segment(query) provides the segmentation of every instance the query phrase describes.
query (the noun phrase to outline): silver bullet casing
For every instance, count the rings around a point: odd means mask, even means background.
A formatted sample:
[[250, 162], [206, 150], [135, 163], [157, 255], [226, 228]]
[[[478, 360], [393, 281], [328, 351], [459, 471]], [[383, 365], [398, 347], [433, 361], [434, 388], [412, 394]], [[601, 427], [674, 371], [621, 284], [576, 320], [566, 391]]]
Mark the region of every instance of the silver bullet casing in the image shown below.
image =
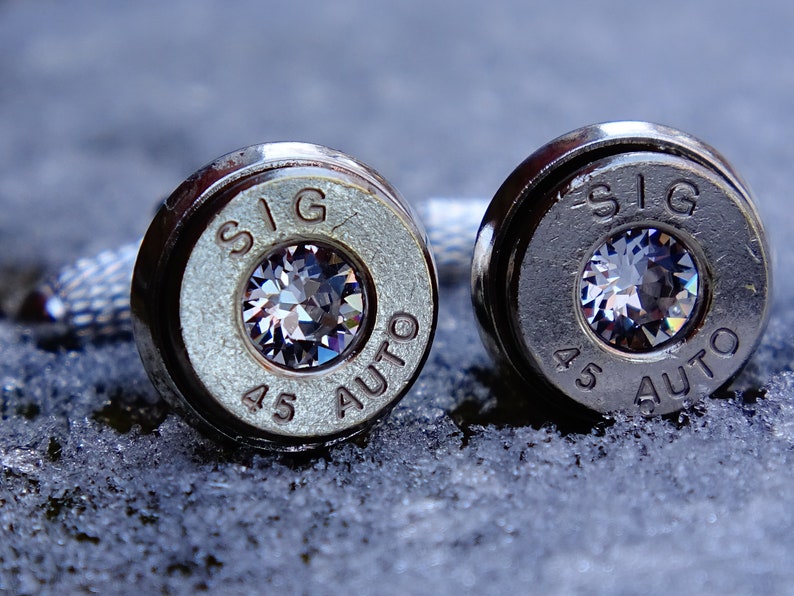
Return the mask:
[[[219, 158], [186, 180], [160, 208], [143, 240], [133, 274], [131, 304], [134, 335], [149, 376], [162, 395], [193, 424], [213, 436], [268, 450], [298, 451], [331, 445], [360, 433], [385, 416], [411, 386], [427, 357], [436, 324], [438, 298], [435, 269], [421, 224], [394, 188], [369, 167], [338, 151], [302, 143], [274, 143], [248, 147]], [[364, 305], [355, 337], [339, 355], [312, 368], [293, 367], [263, 355], [252, 340], [241, 309], [247, 282], [269, 253], [304, 242], [338, 252], [355, 272]]]
[[[589, 126], [560, 137], [533, 153], [508, 177], [491, 202], [477, 235], [472, 268], [472, 295], [481, 335], [490, 353], [532, 399], [547, 400], [574, 413], [586, 415], [621, 411], [646, 415], [667, 414], [712, 393], [734, 377], [756, 348], [767, 322], [770, 296], [770, 262], [764, 231], [747, 186], [718, 152], [691, 136], [671, 128], [643, 122], [616, 122]], [[589, 263], [604, 246], [610, 250], [643, 231], [683, 245], [691, 271], [687, 311], [675, 320], [669, 336], [648, 331], [638, 339], [653, 341], [639, 347], [606, 340], [610, 335], [599, 331], [615, 322], [606, 317], [584, 306]], [[606, 265], [601, 273], [604, 286], [614, 282]], [[643, 301], [642, 291], [625, 299]]]

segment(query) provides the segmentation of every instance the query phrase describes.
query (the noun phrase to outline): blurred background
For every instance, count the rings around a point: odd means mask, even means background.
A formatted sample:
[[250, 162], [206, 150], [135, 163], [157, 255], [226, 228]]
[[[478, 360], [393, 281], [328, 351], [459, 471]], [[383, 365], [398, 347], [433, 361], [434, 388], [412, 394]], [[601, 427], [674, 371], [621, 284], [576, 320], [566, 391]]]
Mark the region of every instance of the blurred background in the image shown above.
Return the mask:
[[676, 2], [641, 4], [627, 0], [591, 3], [405, 1], [391, 4], [354, 0], [335, 2], [218, 2], [196, 1], [104, 3], [6, 0], [0, 3], [0, 176], [2, 261], [7, 267], [25, 261], [59, 261], [134, 238], [144, 231], [156, 203], [197, 167], [239, 146], [274, 140], [309, 141], [341, 149], [376, 167], [413, 202], [429, 196], [490, 197], [510, 170], [539, 145], [571, 129], [600, 120], [641, 119], [668, 124], [695, 134], [723, 151], [749, 181], [774, 234], [789, 228], [794, 216], [779, 197], [787, 194], [786, 174], [794, 152], [789, 136], [794, 120], [794, 53], [790, 44], [791, 10], [786, 3]]
[[533, 585], [539, 593], [790, 593], [794, 478], [794, 349], [791, 171], [794, 160], [794, 3], [729, 1], [475, 2], [338, 0], [334, 2], [212, 1], [0, 0], [0, 307], [43, 272], [143, 235], [158, 202], [198, 167], [236, 148], [265, 141], [308, 141], [340, 149], [375, 167], [415, 204], [431, 196], [490, 197], [516, 165], [544, 142], [575, 128], [601, 120], [646, 119], [684, 129], [720, 149], [754, 189], [777, 257], [776, 304], [770, 328], [744, 382], [755, 392], [712, 400], [678, 420], [622, 421], [589, 434], [562, 436], [552, 428], [534, 425], [494, 395], [494, 369], [485, 356], [474, 328], [465, 280], [444, 288], [438, 338], [419, 384], [371, 436], [304, 462], [219, 449], [165, 410], [147, 380], [132, 342], [51, 352], [41, 350], [7, 317], [0, 317], [0, 464], [0, 590], [30, 594], [62, 584], [62, 591], [174, 593], [197, 590], [253, 592], [270, 587], [293, 593], [375, 592], [496, 593]]

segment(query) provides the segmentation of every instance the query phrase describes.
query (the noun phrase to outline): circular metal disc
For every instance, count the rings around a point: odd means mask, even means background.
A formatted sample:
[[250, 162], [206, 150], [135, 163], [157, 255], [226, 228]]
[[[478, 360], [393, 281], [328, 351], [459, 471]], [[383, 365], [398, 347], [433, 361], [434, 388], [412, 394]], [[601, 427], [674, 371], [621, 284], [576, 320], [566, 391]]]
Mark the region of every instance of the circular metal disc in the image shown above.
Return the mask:
[[[711, 393], [731, 379], [755, 350], [767, 318], [770, 289], [768, 253], [762, 227], [746, 187], [717, 152], [679, 131], [645, 123], [626, 122], [585, 127], [548, 144], [521, 164], [497, 193], [482, 224], [475, 249], [472, 289], [482, 336], [491, 353], [526, 384], [552, 389], [541, 393], [580, 411], [664, 414]], [[596, 248], [622, 231], [655, 228], [677, 240], [689, 250], [699, 277], [695, 307], [681, 331], [651, 350], [618, 349], [596, 333], [587, 322], [580, 299], [583, 267]]]
[[[408, 390], [426, 358], [435, 327], [437, 296], [434, 268], [421, 227], [397, 192], [372, 170], [349, 157], [326, 148], [298, 143], [258, 145], [227, 155], [199, 171], [175, 191], [158, 212], [143, 242], [133, 277], [132, 306], [135, 336], [150, 378], [166, 398], [194, 424], [216, 436], [267, 449], [291, 451], [329, 445], [359, 433], [384, 416]], [[354, 265], [366, 292], [366, 308], [353, 342], [326, 366], [290, 369], [265, 359], [246, 332], [241, 309], [243, 292], [252, 272], [275, 247], [313, 242], [332, 248]]]

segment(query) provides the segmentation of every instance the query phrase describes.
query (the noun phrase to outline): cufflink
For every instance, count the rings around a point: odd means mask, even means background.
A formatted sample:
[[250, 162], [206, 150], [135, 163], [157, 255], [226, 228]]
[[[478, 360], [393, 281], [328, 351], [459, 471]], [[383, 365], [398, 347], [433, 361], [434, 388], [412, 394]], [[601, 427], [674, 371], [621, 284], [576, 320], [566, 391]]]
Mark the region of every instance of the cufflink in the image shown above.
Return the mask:
[[769, 248], [749, 189], [724, 158], [712, 148], [680, 130], [642, 122], [616, 122], [585, 127], [558, 138], [532, 154], [508, 177], [491, 202], [477, 234], [472, 270], [472, 296], [482, 337], [489, 352], [526, 391], [585, 415], [621, 411], [650, 415], [673, 413], [688, 403], [710, 394], [734, 377], [756, 348], [767, 321], [770, 292]]
[[149, 378], [171, 406], [197, 427], [213, 436], [264, 449], [296, 451], [331, 445], [360, 433], [385, 416], [411, 386], [427, 357], [434, 331], [438, 302], [435, 269], [420, 223], [396, 190], [372, 169], [349, 156], [324, 147], [300, 143], [278, 143], [253, 146], [225, 155], [192, 175], [163, 203], [142, 241], [133, 272], [130, 300], [134, 336]]

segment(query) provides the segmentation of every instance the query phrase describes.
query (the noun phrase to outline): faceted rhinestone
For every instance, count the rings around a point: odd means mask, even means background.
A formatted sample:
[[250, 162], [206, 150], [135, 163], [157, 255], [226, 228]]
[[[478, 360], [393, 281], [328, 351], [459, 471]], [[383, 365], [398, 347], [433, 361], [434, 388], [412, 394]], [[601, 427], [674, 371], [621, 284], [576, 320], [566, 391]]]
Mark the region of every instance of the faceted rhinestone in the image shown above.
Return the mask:
[[654, 228], [635, 228], [619, 233], [597, 248], [587, 262], [581, 277], [581, 304], [585, 318], [594, 332], [614, 347], [638, 352], [652, 350], [677, 335], [691, 318], [698, 296], [698, 271], [692, 255], [682, 243], [669, 234]]
[[326, 245], [314, 243], [293, 245], [274, 249], [256, 268], [248, 281], [242, 300], [242, 316], [247, 333], [257, 350], [269, 361], [289, 369], [303, 369], [317, 367], [331, 363], [349, 349], [361, 328], [367, 305], [366, 295], [360, 274], [341, 252]]

